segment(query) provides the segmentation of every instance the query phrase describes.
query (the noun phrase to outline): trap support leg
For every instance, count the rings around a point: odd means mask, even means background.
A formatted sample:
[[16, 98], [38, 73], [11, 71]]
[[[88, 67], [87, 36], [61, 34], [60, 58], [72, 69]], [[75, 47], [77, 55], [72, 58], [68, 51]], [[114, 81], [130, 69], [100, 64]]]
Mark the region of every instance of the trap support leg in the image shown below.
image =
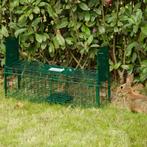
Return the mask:
[[110, 81], [110, 77], [109, 75], [108, 82], [108, 100], [111, 101], [111, 88]]
[[99, 83], [96, 87], [96, 105], [99, 106], [100, 106], [100, 87]]
[[7, 96], [7, 75], [5, 67], [4, 68], [4, 84], [5, 96]]
[[18, 75], [18, 89], [20, 89], [21, 76], [22, 75]]

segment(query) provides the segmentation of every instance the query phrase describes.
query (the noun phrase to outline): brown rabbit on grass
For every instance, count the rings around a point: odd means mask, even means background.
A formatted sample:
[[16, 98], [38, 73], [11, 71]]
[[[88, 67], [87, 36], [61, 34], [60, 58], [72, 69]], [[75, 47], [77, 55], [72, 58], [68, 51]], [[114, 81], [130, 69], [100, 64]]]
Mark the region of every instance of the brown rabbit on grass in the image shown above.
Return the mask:
[[132, 89], [133, 76], [134, 78], [133, 73], [131, 76], [130, 74], [127, 78], [126, 83], [120, 86], [120, 92], [122, 92], [125, 98], [125, 102], [126, 100], [128, 101], [128, 105], [131, 111], [134, 112], [142, 112], [147, 113], [147, 96], [144, 95], [139, 93], [139, 92], [134, 91], [133, 87]]
[[130, 100], [143, 99], [147, 99], [147, 96], [144, 95], [139, 93], [140, 92], [134, 91], [133, 87], [132, 89], [133, 76], [134, 78], [133, 74], [132, 74], [128, 76], [125, 84], [124, 84], [120, 86], [121, 92], [122, 92], [127, 95], [127, 96]]
[[139, 100], [135, 99], [137, 100], [132, 101], [129, 103], [129, 107], [132, 112], [145, 113], [147, 114], [147, 100], [145, 99], [137, 99]]

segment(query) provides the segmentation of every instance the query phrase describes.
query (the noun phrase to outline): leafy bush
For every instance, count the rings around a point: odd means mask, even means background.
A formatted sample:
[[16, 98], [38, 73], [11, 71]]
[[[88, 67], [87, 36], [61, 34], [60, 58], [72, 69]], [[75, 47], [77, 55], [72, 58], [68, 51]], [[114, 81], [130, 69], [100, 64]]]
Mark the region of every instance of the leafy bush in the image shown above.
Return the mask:
[[139, 1], [127, 0], [125, 1], [113, 0], [112, 5], [108, 5], [102, 0], [101, 1], [95, 0], [45, 0], [47, 1], [39, 0], [3, 0], [1, 6], [1, 22], [0, 39], [2, 40], [1, 45], [1, 52], [4, 53], [4, 47], [3, 42], [5, 37], [12, 35], [19, 36], [22, 56], [23, 56], [29, 59], [32, 58], [43, 61], [45, 63], [55, 62], [57, 64], [71, 65], [77, 67], [83, 68], [92, 66], [95, 60], [97, 49], [100, 46], [108, 44], [110, 48], [111, 61], [110, 62], [112, 71], [116, 71], [121, 80], [126, 70], [128, 72], [134, 72], [138, 73], [140, 70], [140, 66], [146, 57], [147, 48], [146, 43], [147, 32], [146, 15], [147, 10], [145, 6], [145, 1]]

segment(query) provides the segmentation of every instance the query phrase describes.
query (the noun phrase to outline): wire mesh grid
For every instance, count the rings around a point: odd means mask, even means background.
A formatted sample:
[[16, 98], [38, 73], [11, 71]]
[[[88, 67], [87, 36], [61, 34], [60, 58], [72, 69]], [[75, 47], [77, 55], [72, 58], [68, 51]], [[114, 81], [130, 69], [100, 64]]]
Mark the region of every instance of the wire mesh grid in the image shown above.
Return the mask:
[[[69, 103], [79, 105], [96, 105], [96, 99], [97, 91], [100, 85], [98, 85], [97, 79], [97, 75], [96, 71], [92, 70], [85, 70], [70, 68], [71, 67], [52, 66], [36, 62], [32, 62], [20, 61], [10, 66], [5, 66], [5, 72], [4, 70], [5, 80], [5, 93], [8, 95], [14, 96], [27, 97], [27, 99], [38, 101], [47, 101], [51, 103], [53, 102], [56, 103]], [[105, 86], [102, 87], [100, 91], [105, 90], [104, 94], [107, 94], [107, 83], [103, 82]], [[107, 96], [102, 96], [103, 92], [101, 95], [101, 101], [103, 97], [107, 98]]]

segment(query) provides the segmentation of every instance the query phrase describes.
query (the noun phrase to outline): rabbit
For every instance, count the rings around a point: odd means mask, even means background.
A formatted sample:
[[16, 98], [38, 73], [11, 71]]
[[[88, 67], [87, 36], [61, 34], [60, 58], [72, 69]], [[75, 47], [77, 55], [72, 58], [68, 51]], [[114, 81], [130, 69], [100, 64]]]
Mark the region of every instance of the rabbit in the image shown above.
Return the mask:
[[147, 99], [147, 96], [144, 95], [139, 93], [140, 92], [134, 91], [133, 87], [132, 89], [133, 76], [134, 75], [129, 75], [127, 78], [126, 83], [120, 86], [120, 91], [126, 95], [127, 95], [130, 100], [143, 99]]
[[[143, 100], [147, 100], [147, 96], [143, 95], [138, 92], [135, 92], [137, 91], [136, 89], [140, 89], [139, 90], [143, 88], [143, 85], [139, 85], [139, 87], [137, 88], [135, 88], [135, 91], [134, 91], [134, 86], [132, 87], [133, 80], [134, 76], [132, 74], [128, 76], [126, 80], [126, 83], [125, 83], [117, 88], [116, 91], [113, 92], [113, 97], [112, 101], [115, 105], [123, 108], [128, 108], [129, 110], [131, 106], [132, 110], [134, 107], [132, 106], [131, 105], [132, 101], [139, 100], [137, 99]], [[135, 103], [137, 103], [136, 101]]]
[[129, 75], [127, 78], [126, 83], [120, 86], [119, 92], [122, 93], [124, 100], [124, 102], [125, 104], [127, 99], [129, 109], [133, 112], [137, 112], [139, 113], [144, 112], [142, 113], [147, 113], [147, 96], [144, 95], [139, 93], [140, 92], [134, 91], [133, 87], [132, 89], [133, 76], [134, 75]]
[[139, 99], [132, 101], [129, 103], [129, 107], [132, 112], [145, 113], [147, 114], [147, 99]]

